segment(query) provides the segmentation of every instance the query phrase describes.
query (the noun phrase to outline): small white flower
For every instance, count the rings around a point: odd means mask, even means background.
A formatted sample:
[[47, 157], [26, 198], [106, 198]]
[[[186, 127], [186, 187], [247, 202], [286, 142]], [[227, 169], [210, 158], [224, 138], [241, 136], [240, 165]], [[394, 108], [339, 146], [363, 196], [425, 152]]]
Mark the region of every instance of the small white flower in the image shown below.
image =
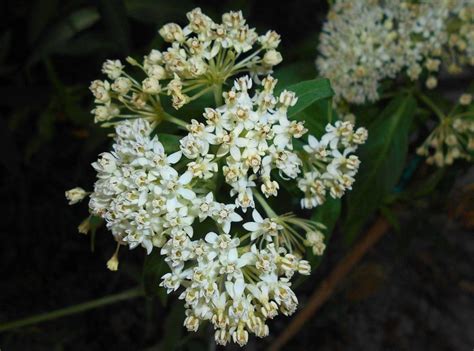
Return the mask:
[[102, 72], [108, 76], [109, 78], [113, 80], [118, 78], [122, 73], [122, 71], [124, 67], [121, 62], [120, 60], [108, 60], [103, 64], [102, 68]]
[[69, 205], [72, 205], [77, 203], [81, 201], [87, 196], [87, 192], [83, 189], [79, 187], [76, 187], [65, 192], [65, 197], [66, 195], [67, 200], [69, 200]]
[[215, 206], [213, 214], [213, 219], [222, 226], [224, 233], [229, 233], [232, 222], [237, 222], [242, 221], [242, 217], [235, 212], [236, 205], [228, 205], [220, 204]]

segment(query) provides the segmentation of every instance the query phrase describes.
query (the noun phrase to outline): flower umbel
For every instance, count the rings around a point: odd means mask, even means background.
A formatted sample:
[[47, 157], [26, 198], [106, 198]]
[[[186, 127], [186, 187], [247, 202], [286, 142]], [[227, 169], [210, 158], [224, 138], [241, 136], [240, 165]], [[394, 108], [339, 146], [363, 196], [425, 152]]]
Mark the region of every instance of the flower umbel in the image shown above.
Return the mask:
[[129, 64], [144, 72], [145, 78], [139, 78], [126, 72], [125, 67], [120, 60], [107, 60], [103, 65], [102, 72], [107, 75], [108, 80], [96, 80], [91, 83], [90, 89], [94, 96], [97, 106], [92, 110], [96, 122], [108, 126], [128, 118], [145, 118], [153, 122], [160, 122], [170, 118], [163, 108], [161, 99], [165, 96], [171, 97], [173, 107], [177, 109], [209, 92], [213, 91], [217, 99], [221, 100], [222, 85], [232, 76], [247, 72], [258, 82], [258, 76], [271, 73], [274, 66], [281, 62], [281, 55], [276, 49], [280, 42], [280, 37], [274, 30], [259, 36], [254, 28], [249, 27], [241, 11], [222, 14], [222, 23], [217, 23], [203, 13], [199, 7], [187, 13], [188, 24], [183, 27], [175, 23], [167, 23], [158, 32], [170, 46], [164, 51], [154, 49], [140, 62], [132, 58], [126, 58]]
[[[318, 256], [324, 252], [324, 225], [289, 213], [278, 215], [269, 202], [288, 181], [296, 181], [304, 194], [301, 207], [311, 208], [324, 203], [326, 190], [334, 197], [340, 197], [350, 189], [360, 162], [353, 153], [366, 140], [367, 132], [362, 128], [355, 130], [349, 121], [326, 125], [326, 132], [319, 141], [315, 136], [308, 136], [308, 145], [295, 148], [295, 140], [304, 138], [307, 131], [303, 123], [288, 118], [288, 109], [298, 103], [295, 94], [286, 90], [274, 95], [277, 80], [270, 76], [265, 77], [254, 91], [251, 77], [238, 78], [230, 90], [222, 94], [224, 104], [215, 108], [206, 108], [201, 119], [192, 119], [186, 128], [188, 133], [179, 140], [179, 151], [168, 154], [157, 136], [152, 134], [154, 124], [146, 119], [126, 120], [115, 126], [115, 138], [112, 152], [104, 152], [93, 166], [97, 172], [97, 178], [89, 205], [92, 214], [103, 218], [118, 244], [116, 251], [108, 263], [109, 270], [118, 270], [118, 246], [125, 245], [132, 249], [140, 245], [148, 252], [158, 249], [171, 271], [163, 275], [161, 285], [170, 293], [179, 289], [186, 308], [185, 326], [191, 331], [196, 331], [204, 320], [214, 325], [216, 343], [224, 345], [232, 340], [242, 346], [247, 343], [250, 333], [262, 338], [269, 333], [267, 321], [280, 313], [290, 315], [296, 310], [298, 301], [291, 287], [291, 280], [295, 273], [310, 275], [311, 266], [304, 258], [307, 246]], [[174, 25], [169, 25], [161, 31], [165, 39], [184, 42], [187, 28], [181, 31]], [[242, 26], [243, 20], [237, 12], [223, 17], [226, 26]], [[192, 20], [194, 29], [206, 34], [202, 18]], [[112, 61], [107, 67], [107, 72], [117, 75], [122, 66]], [[266, 40], [275, 40], [270, 34]]]

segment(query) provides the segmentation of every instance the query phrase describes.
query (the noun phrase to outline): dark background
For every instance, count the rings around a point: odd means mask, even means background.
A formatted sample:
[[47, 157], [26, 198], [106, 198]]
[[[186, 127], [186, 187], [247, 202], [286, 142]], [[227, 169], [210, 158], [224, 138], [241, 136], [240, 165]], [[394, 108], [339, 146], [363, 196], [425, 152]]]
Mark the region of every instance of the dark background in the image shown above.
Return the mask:
[[[171, 1], [155, 0], [63, 1], [57, 0], [13, 1], [3, 0], [0, 5], [0, 151], [2, 215], [0, 261], [1, 266], [0, 323], [45, 312], [119, 292], [136, 286], [140, 280], [144, 254], [142, 250], [121, 253], [121, 264], [118, 272], [107, 271], [105, 264], [115, 248], [110, 233], [102, 230], [97, 233], [94, 253], [90, 247], [90, 238], [77, 233], [77, 226], [87, 215], [87, 202], [69, 208], [63, 192], [77, 185], [91, 190], [95, 175], [90, 165], [99, 153], [109, 148], [106, 132], [93, 125], [91, 113], [93, 99], [87, 90], [90, 81], [99, 77], [101, 64], [107, 58], [141, 57], [153, 47], [161, 47], [162, 42], [155, 33], [166, 22], [184, 23], [186, 12], [198, 5], [216, 21], [225, 10], [242, 9], [251, 26], [255, 26], [260, 33], [272, 28], [282, 35], [281, 50], [286, 64], [310, 63], [316, 56], [317, 35], [327, 10], [327, 2], [306, 0], [280, 3], [273, 1]], [[435, 194], [401, 213], [401, 227], [384, 238], [340, 286], [332, 298], [287, 346], [288, 350], [470, 350], [474, 347], [474, 275], [472, 269], [474, 262], [473, 220], [464, 186], [473, 178], [465, 168], [453, 171]], [[206, 328], [197, 334], [181, 333], [182, 312], [170, 302], [164, 307], [159, 300], [139, 298], [49, 322], [1, 333], [0, 346], [1, 350], [168, 350], [170, 341], [177, 349], [212, 350]], [[347, 250], [336, 230], [321, 267], [297, 291], [301, 304]], [[279, 316], [270, 326], [271, 336], [263, 340], [251, 340], [247, 349], [261, 350], [288, 324], [289, 318]]]

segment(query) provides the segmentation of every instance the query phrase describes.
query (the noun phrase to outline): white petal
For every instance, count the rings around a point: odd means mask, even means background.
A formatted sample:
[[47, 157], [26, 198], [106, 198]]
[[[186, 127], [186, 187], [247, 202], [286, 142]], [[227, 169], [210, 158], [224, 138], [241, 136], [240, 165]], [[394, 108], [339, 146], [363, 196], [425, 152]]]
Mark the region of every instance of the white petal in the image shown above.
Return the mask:
[[230, 230], [231, 224], [231, 222], [225, 222], [223, 225], [223, 229], [224, 233], [228, 234]]
[[249, 264], [254, 260], [255, 256], [252, 252], [247, 252], [240, 257], [238, 263], [238, 267], [240, 268]]
[[152, 250], [153, 246], [151, 241], [149, 240], [143, 240], [142, 245], [146, 250], [148, 255], [152, 252]]
[[316, 148], [318, 145], [318, 141], [313, 135], [309, 135], [308, 138], [309, 147], [310, 145], [312, 148]]
[[241, 297], [245, 288], [245, 284], [243, 279], [237, 279], [234, 284], [234, 291], [237, 298]]
[[205, 241], [211, 244], [215, 243], [218, 237], [218, 235], [217, 234], [213, 232], [209, 232], [205, 237]]
[[234, 284], [231, 282], [226, 280], [225, 285], [226, 290], [230, 297], [234, 299], [235, 294], [234, 293]]
[[232, 262], [237, 260], [238, 258], [238, 253], [236, 248], [233, 248], [229, 251], [228, 256], [228, 260]]
[[260, 223], [264, 222], [262, 217], [257, 210], [255, 210], [252, 212], [252, 216], [255, 222]]
[[168, 156], [167, 159], [168, 163], [173, 164], [178, 163], [182, 156], [182, 152], [180, 151], [179, 151]]
[[237, 222], [242, 221], [243, 218], [238, 214], [236, 213], [231, 213], [229, 217], [233, 222]]
[[230, 153], [232, 157], [233, 157], [235, 161], [239, 161], [241, 157], [240, 149], [238, 147], [234, 146], [233, 145], [230, 149]]
[[142, 206], [146, 203], [147, 199], [148, 192], [147, 191], [143, 191], [142, 193], [141, 191], [138, 202], [138, 206]]
[[185, 185], [189, 183], [192, 179], [192, 172], [187, 171], [180, 176], [179, 181], [180, 184]]
[[189, 189], [181, 188], [176, 192], [178, 193], [184, 198], [188, 200], [192, 200], [196, 197], [195, 193], [191, 190]]
[[249, 222], [244, 224], [243, 225], [244, 229], [246, 229], [248, 231], [253, 232], [259, 230], [259, 224], [255, 222]]

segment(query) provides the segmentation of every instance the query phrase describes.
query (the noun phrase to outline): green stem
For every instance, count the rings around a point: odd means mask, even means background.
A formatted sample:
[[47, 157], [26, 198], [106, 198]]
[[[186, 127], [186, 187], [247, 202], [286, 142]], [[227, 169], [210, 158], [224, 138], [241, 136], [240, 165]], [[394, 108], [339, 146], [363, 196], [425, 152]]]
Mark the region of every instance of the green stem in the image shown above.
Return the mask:
[[424, 94], [420, 92], [417, 93], [417, 94], [420, 99], [429, 107], [430, 107], [433, 112], [437, 115], [440, 120], [443, 120], [445, 117], [444, 113], [442, 111], [429, 97]]
[[278, 216], [269, 205], [265, 199], [263, 197], [258, 191], [254, 191], [253, 193], [255, 197], [260, 204], [263, 208], [268, 216], [272, 218], [273, 217], [278, 217]]
[[93, 309], [121, 301], [143, 296], [145, 296], [141, 287], [137, 287], [123, 292], [76, 305], [41, 314], [10, 322], [0, 323], [0, 332], [35, 324], [59, 318], [66, 316], [84, 312]]
[[222, 84], [214, 84], [213, 89], [214, 93], [214, 97], [216, 105], [217, 108], [223, 104], [222, 95]]
[[164, 120], [175, 124], [186, 129], [188, 125], [185, 121], [179, 119], [167, 113], [165, 113]]

